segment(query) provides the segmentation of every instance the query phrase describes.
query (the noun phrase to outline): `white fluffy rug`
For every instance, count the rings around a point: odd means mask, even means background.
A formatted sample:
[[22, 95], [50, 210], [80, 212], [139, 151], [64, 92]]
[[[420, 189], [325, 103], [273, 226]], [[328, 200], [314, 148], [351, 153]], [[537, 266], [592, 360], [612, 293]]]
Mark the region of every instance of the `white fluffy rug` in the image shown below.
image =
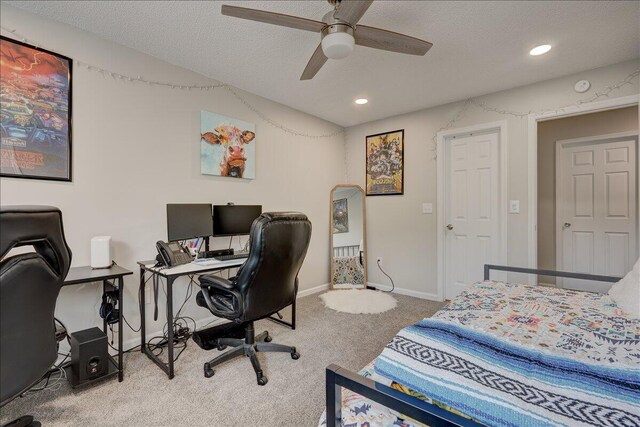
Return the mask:
[[330, 308], [336, 311], [357, 314], [369, 314], [380, 313], [396, 308], [397, 302], [390, 294], [379, 291], [364, 289], [360, 290], [356, 289], [348, 290], [333, 290], [325, 293], [320, 296], [326, 307]]

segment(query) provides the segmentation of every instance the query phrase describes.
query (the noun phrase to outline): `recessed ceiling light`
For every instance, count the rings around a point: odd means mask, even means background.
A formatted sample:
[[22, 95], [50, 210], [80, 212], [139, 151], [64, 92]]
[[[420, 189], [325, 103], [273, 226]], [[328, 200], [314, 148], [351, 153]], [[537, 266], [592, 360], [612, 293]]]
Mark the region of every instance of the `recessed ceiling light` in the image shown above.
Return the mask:
[[368, 103], [368, 99], [364, 98], [359, 98], [355, 100], [355, 103], [361, 105]]
[[530, 50], [530, 55], [535, 56], [541, 55], [546, 53], [550, 51], [552, 47], [550, 46], [552, 45], [545, 44], [544, 45], [540, 45]]

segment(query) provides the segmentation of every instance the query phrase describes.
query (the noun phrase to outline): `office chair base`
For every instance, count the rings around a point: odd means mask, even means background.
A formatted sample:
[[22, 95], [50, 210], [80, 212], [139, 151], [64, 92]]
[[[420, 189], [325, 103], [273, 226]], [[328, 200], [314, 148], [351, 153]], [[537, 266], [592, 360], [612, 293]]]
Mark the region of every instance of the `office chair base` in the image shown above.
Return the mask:
[[26, 415], [21, 417], [6, 424], [3, 424], [2, 427], [41, 427], [41, 423], [34, 420], [33, 416]]
[[258, 385], [266, 385], [269, 379], [264, 375], [257, 357], [257, 352], [288, 352], [293, 360], [298, 360], [300, 356], [295, 347], [288, 346], [280, 344], [271, 343], [272, 339], [266, 331], [256, 336], [254, 332], [253, 321], [246, 326], [246, 334], [245, 339], [229, 338], [219, 338], [217, 341], [217, 348], [225, 348], [229, 346], [233, 348], [204, 364], [203, 368], [204, 376], [208, 378], [212, 377], [215, 373], [214, 367], [242, 355], [249, 357], [250, 360], [256, 374]]

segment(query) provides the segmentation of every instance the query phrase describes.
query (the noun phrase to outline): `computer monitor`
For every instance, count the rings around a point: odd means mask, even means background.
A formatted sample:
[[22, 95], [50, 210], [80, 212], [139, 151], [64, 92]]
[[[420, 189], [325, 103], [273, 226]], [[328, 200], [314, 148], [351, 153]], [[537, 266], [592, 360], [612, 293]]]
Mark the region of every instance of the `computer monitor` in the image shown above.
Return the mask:
[[245, 235], [250, 234], [251, 226], [254, 220], [258, 218], [262, 212], [262, 205], [213, 205], [213, 215], [214, 219], [213, 236], [226, 236]]
[[168, 241], [175, 241], [184, 240], [201, 237], [207, 237], [213, 234], [212, 204], [167, 204], [167, 215]]

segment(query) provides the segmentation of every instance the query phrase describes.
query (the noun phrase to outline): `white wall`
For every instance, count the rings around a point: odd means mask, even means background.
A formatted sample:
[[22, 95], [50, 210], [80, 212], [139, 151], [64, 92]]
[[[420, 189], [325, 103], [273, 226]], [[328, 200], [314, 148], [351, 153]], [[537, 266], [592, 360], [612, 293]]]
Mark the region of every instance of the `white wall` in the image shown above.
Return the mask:
[[[367, 248], [369, 260], [374, 260], [380, 255], [383, 259], [383, 267], [394, 279], [398, 287], [426, 297], [435, 297], [437, 292], [437, 234], [436, 201], [437, 191], [434, 135], [458, 113], [463, 103], [459, 102], [347, 128], [347, 148], [348, 182], [365, 186], [365, 136], [398, 129], [405, 129], [405, 188], [403, 196], [367, 197]], [[507, 219], [508, 265], [528, 266], [528, 184], [527, 180], [528, 152], [527, 119], [490, 112], [471, 106], [453, 127], [463, 127], [507, 119], [508, 199], [520, 199], [520, 214], [510, 214]], [[525, 112], [556, 108], [586, 98], [612, 84], [621, 81], [640, 66], [640, 59], [480, 97], [479, 101], [504, 109]], [[632, 85], [627, 85], [610, 94], [609, 98], [636, 94], [640, 91], [637, 78]], [[374, 283], [387, 284], [387, 280], [371, 262], [367, 279]], [[591, 92], [579, 95], [573, 90], [574, 82], [587, 78], [592, 84]], [[422, 214], [423, 202], [434, 203], [434, 214]], [[371, 104], [385, 101], [372, 99]]]
[[[266, 123], [223, 89], [207, 92], [179, 91], [114, 80], [99, 73], [74, 66], [73, 81], [73, 183], [0, 178], [1, 205], [26, 204], [54, 205], [62, 210], [66, 236], [73, 253], [73, 266], [88, 265], [90, 260], [90, 237], [109, 234], [113, 238], [114, 260], [137, 274], [126, 279], [125, 315], [133, 326], [139, 325], [137, 302], [138, 276], [136, 261], [155, 258], [155, 241], [166, 238], [166, 204], [188, 202], [262, 204], [265, 211], [294, 210], [307, 213], [314, 227], [311, 243], [300, 277], [301, 290], [328, 283], [329, 239], [326, 231], [329, 215], [327, 196], [334, 185], [344, 178], [344, 135], [315, 140], [292, 136]], [[213, 80], [59, 23], [2, 4], [1, 23], [49, 49], [81, 61], [125, 74], [142, 76], [147, 79], [195, 84], [215, 84]], [[257, 163], [255, 181], [200, 175], [200, 113], [202, 109], [227, 115], [256, 124]], [[84, 285], [64, 288], [59, 298], [56, 314], [72, 331], [102, 324], [97, 315], [100, 291], [97, 285]], [[246, 92], [239, 92], [252, 104], [271, 118], [291, 128], [310, 134], [330, 133], [341, 129], [335, 125]], [[209, 317], [207, 310], [196, 306], [192, 299], [185, 313], [197, 319]], [[182, 303], [187, 283], [184, 279], [175, 286], [175, 303]], [[148, 324], [148, 336], [162, 329], [163, 321]], [[138, 338], [137, 334], [127, 331], [124, 340]], [[227, 239], [215, 245], [229, 244]]]
[[[365, 136], [395, 129], [405, 129], [405, 194], [401, 196], [367, 197], [367, 250], [370, 261], [381, 255], [385, 269], [393, 276], [398, 287], [426, 297], [435, 297], [437, 272], [436, 215], [421, 214], [422, 202], [436, 203], [436, 166], [433, 147], [435, 133], [457, 113], [462, 103], [455, 103], [348, 128], [346, 135], [347, 171], [344, 167], [345, 140], [342, 136], [318, 140], [294, 137], [268, 125], [224, 90], [209, 92], [185, 92], [120, 82], [76, 66], [73, 77], [73, 183], [63, 183], [0, 178], [1, 204], [50, 204], [62, 208], [67, 238], [74, 252], [73, 265], [89, 264], [89, 239], [96, 235], [112, 235], [116, 262], [135, 271], [135, 261], [155, 257], [154, 241], [166, 238], [166, 202], [261, 203], [265, 210], [299, 210], [308, 214], [315, 227], [310, 248], [301, 276], [301, 290], [328, 283], [329, 208], [326, 198], [334, 184], [347, 182], [364, 186], [365, 167], [364, 148]], [[129, 75], [140, 75], [148, 79], [205, 84], [216, 83], [210, 79], [69, 27], [2, 4], [1, 22], [48, 48], [79, 60]], [[205, 109], [257, 124], [257, 180], [249, 181], [200, 175], [199, 170], [199, 111]], [[520, 199], [521, 214], [508, 216], [508, 264], [527, 265], [527, 120], [469, 108], [455, 127], [508, 119], [508, 199]], [[572, 90], [578, 79], [590, 79], [594, 91], [621, 80], [640, 66], [640, 61], [633, 61], [481, 97], [481, 101], [507, 109], [525, 111], [552, 108], [585, 98]], [[89, 285], [63, 289], [56, 313], [73, 331], [100, 324], [96, 315], [100, 293], [97, 286]], [[271, 117], [287, 126], [312, 134], [333, 132], [337, 126], [268, 100], [241, 91], [250, 102]], [[126, 316], [134, 326], [138, 326], [137, 274], [126, 279]], [[387, 280], [371, 262], [368, 273], [370, 282], [386, 284]], [[611, 97], [639, 93], [637, 80], [613, 93]], [[185, 314], [201, 319], [209, 313], [190, 302]], [[181, 302], [187, 283], [183, 280], [176, 285], [175, 302]], [[150, 333], [161, 329], [163, 322], [148, 325]], [[127, 331], [125, 339], [135, 339], [137, 335]], [[371, 105], [385, 100], [371, 100]]]

